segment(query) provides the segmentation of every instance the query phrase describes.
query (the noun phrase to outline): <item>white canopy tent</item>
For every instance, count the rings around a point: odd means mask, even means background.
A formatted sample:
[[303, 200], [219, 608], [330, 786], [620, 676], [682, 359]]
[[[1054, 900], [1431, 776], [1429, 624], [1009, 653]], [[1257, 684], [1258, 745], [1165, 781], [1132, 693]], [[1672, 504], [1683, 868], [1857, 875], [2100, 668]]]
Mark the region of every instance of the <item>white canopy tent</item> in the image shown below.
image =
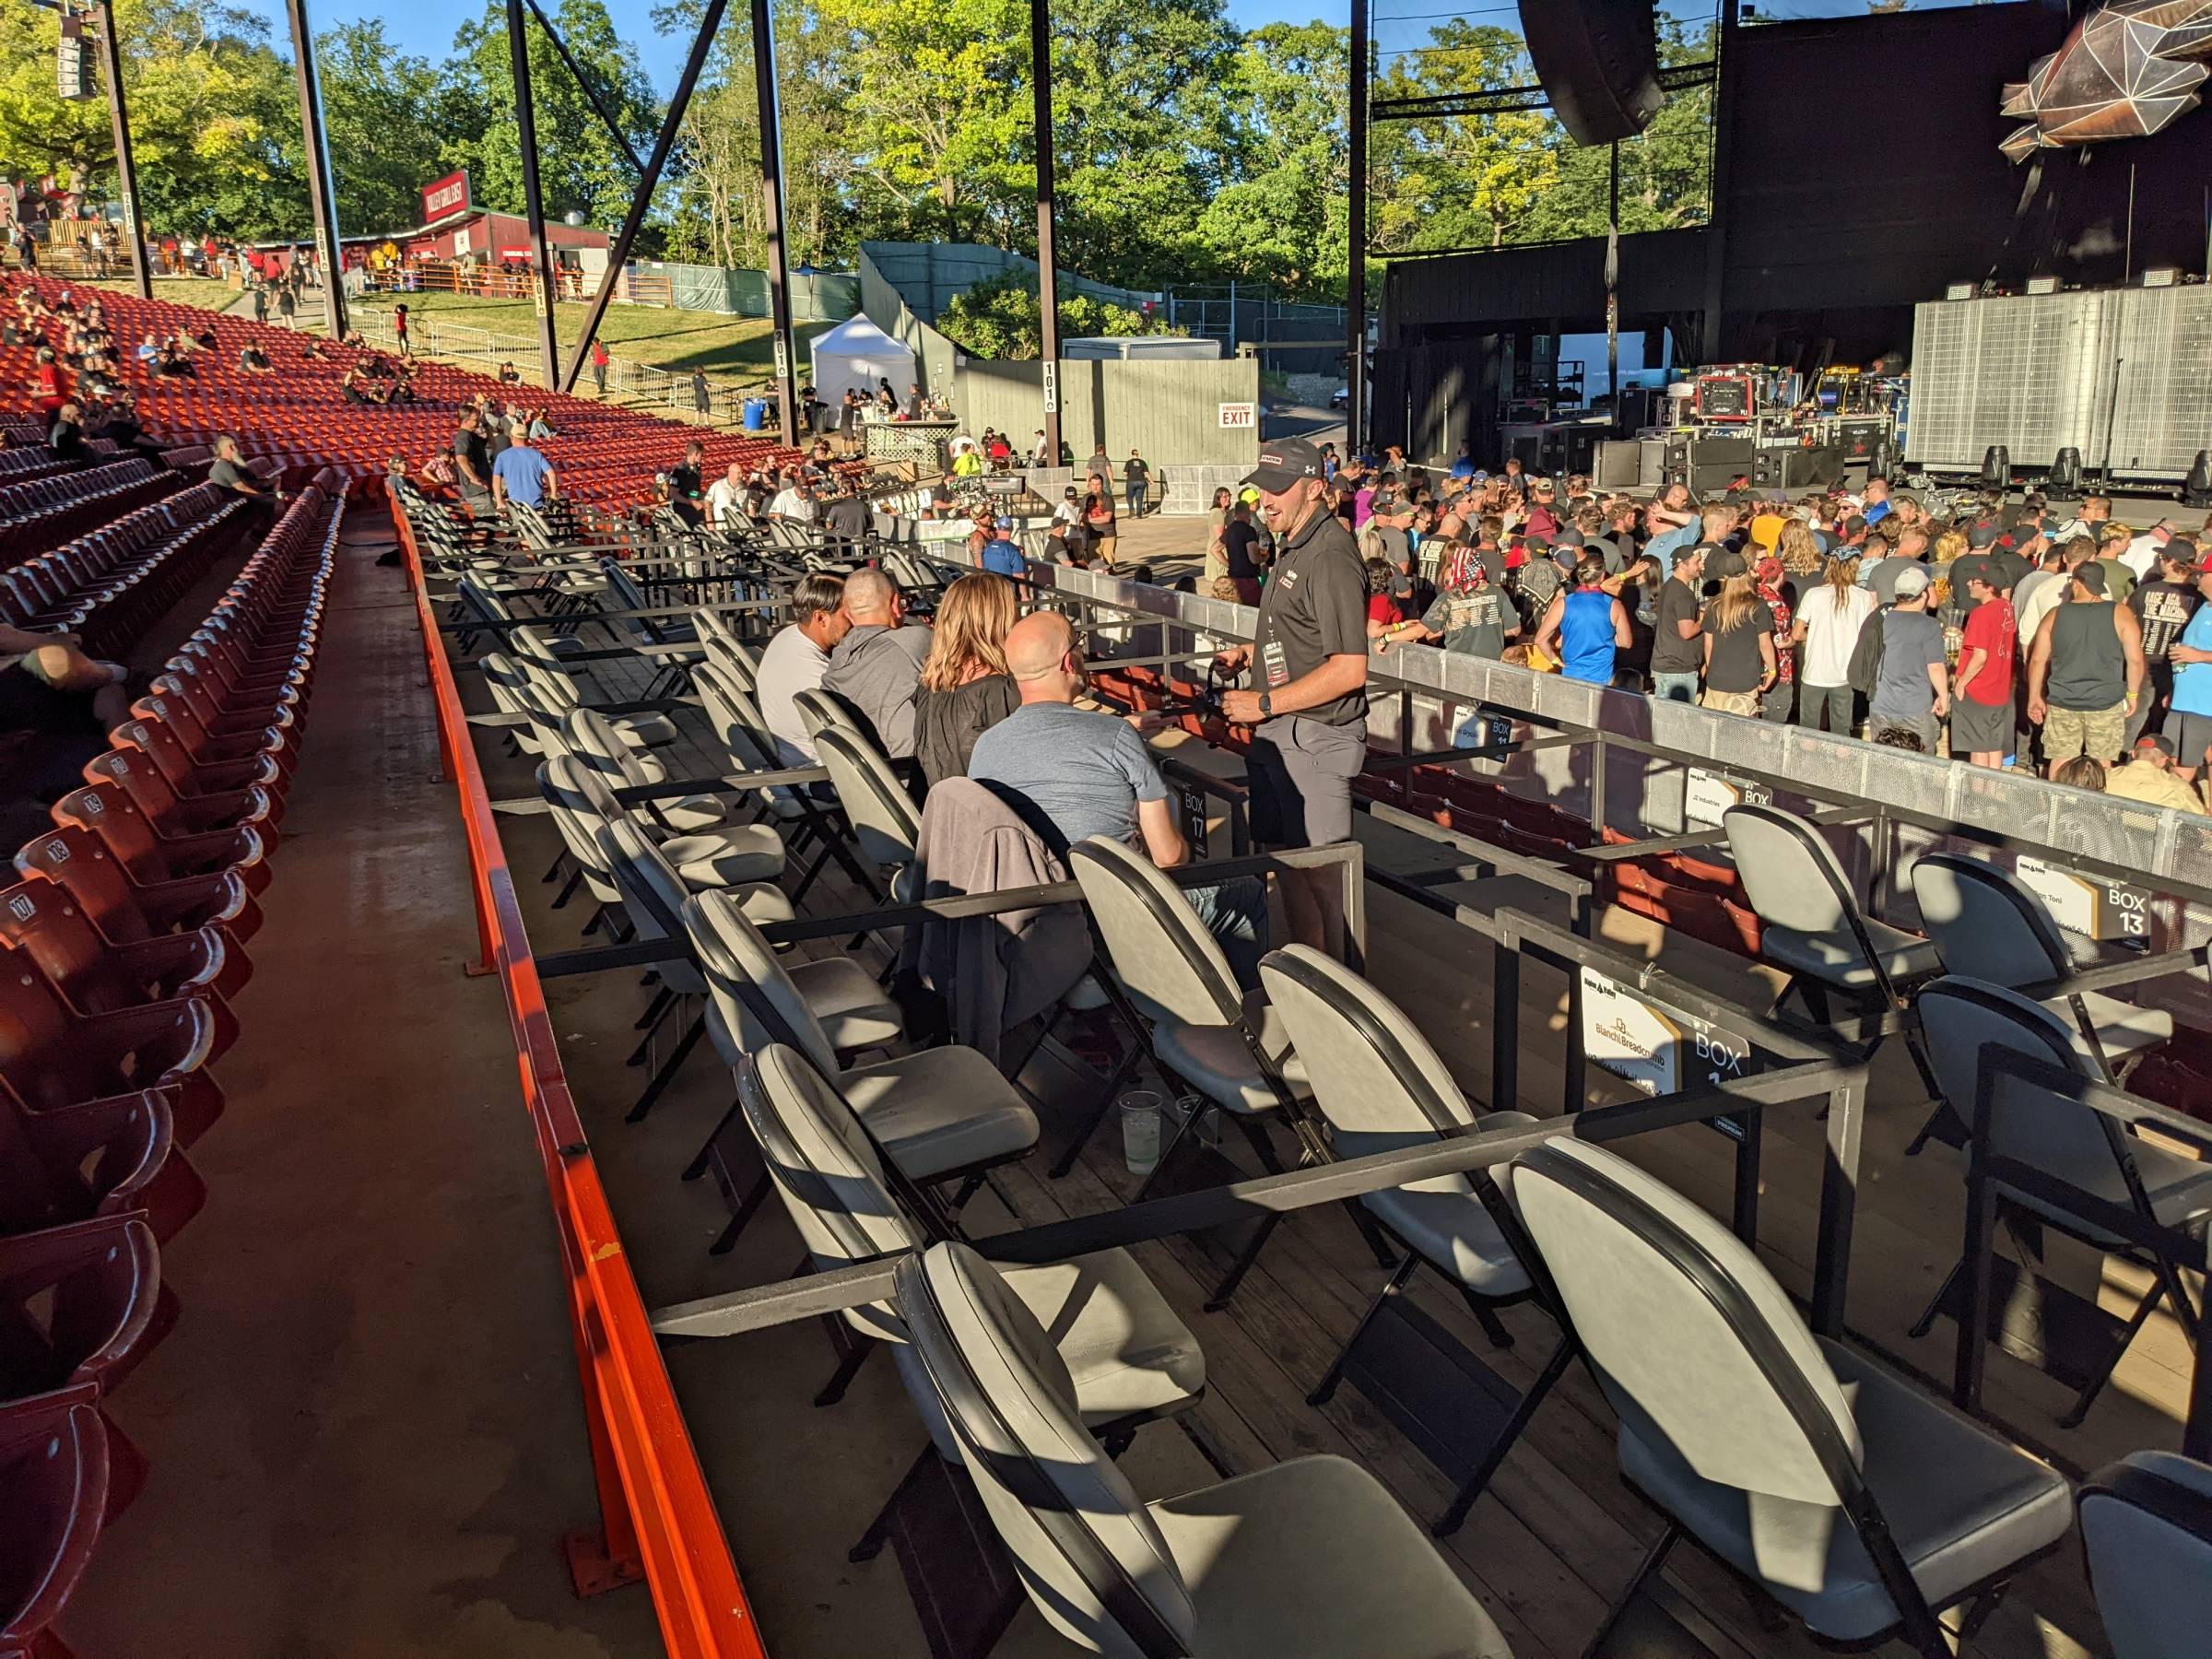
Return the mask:
[[810, 346], [817, 400], [835, 406], [849, 388], [873, 395], [880, 380], [889, 380], [895, 394], [903, 402], [909, 386], [917, 380], [915, 353], [874, 324], [865, 314], [857, 314], [815, 338]]

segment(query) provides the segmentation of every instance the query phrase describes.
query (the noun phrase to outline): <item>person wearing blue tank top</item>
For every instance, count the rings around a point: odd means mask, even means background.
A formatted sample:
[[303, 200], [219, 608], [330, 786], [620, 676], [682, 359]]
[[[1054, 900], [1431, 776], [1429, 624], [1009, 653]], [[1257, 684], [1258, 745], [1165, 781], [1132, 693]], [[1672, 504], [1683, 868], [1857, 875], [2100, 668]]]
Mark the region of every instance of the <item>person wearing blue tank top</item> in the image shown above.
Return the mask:
[[1539, 624], [1535, 649], [1560, 662], [1565, 677], [1603, 686], [1612, 682], [1618, 653], [1630, 647], [1632, 638], [1628, 614], [1620, 600], [1605, 587], [1606, 574], [1602, 558], [1584, 558], [1574, 569], [1574, 586], [1553, 596]]

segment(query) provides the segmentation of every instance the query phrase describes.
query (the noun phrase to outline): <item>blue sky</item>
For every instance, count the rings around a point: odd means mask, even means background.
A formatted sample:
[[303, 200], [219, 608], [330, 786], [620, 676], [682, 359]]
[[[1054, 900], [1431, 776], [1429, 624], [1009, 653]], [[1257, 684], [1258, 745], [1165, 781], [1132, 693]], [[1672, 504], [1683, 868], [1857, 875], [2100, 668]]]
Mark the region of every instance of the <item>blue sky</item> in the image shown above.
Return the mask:
[[[393, 39], [404, 51], [437, 60], [445, 55], [460, 18], [477, 15], [483, 0], [308, 0], [310, 17], [318, 29], [357, 17], [382, 16]], [[1507, 0], [1373, 0], [1377, 41], [1383, 50], [1414, 43], [1437, 18], [1451, 16], [1517, 29], [1517, 6]], [[673, 87], [688, 42], [655, 35], [648, 19], [651, 0], [608, 0], [618, 28], [641, 53], [649, 72], [665, 93]], [[1314, 0], [1226, 0], [1228, 16], [1247, 29], [1279, 20], [1306, 21], [1324, 17], [1348, 22], [1350, 0], [1319, 4]], [[1759, 14], [1774, 19], [1860, 13], [1865, 0], [1758, 0]], [[232, 0], [268, 19], [274, 40], [288, 41], [282, 0]], [[1712, 17], [1713, 0], [1662, 0], [1663, 9], [1675, 17]], [[1907, 0], [1912, 10], [1965, 0]]]
[[[373, 16], [383, 18], [390, 35], [404, 51], [436, 60], [445, 56], [460, 18], [477, 15], [482, 0], [308, 0], [309, 15], [318, 30], [335, 22]], [[659, 36], [653, 31], [648, 16], [650, 5], [640, 0], [609, 0], [609, 8], [625, 38], [637, 47], [655, 81], [665, 92], [673, 87], [688, 42]], [[1228, 14], [1247, 29], [1278, 19], [1310, 20], [1325, 11], [1312, 0], [1228, 0]], [[268, 19], [273, 39], [289, 41], [282, 0], [233, 0]], [[1384, 0], [1385, 10], [1406, 5], [1404, 0]], [[1431, 9], [1443, 11], [1450, 0], [1436, 0]], [[1348, 7], [1337, 6], [1339, 20], [1348, 20]], [[1471, 5], [1491, 6], [1499, 0], [1470, 0]]]

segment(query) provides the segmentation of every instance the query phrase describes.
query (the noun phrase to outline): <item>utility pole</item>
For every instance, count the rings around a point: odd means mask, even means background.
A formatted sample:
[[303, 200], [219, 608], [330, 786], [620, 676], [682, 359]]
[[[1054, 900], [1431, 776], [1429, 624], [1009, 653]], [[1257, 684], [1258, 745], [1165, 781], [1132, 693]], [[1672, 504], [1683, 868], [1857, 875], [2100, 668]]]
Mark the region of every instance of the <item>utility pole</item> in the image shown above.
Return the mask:
[[1618, 139], [1610, 145], [1608, 234], [1605, 270], [1608, 397], [1612, 410], [1611, 429], [1618, 435], [1621, 430], [1621, 405], [1618, 395], [1618, 346], [1619, 329], [1618, 278], [1620, 147]]
[[1058, 466], [1062, 454], [1062, 422], [1060, 411], [1056, 254], [1054, 246], [1055, 185], [1050, 0], [1030, 0], [1030, 27], [1031, 46], [1042, 403], [1042, 415], [1049, 465]]
[[558, 291], [544, 211], [524, 0], [506, 0], [507, 23], [518, 126], [525, 209], [534, 265], [532, 281], [544, 382], [549, 390], [558, 385], [559, 364], [555, 312]]
[[101, 63], [108, 88], [118, 177], [118, 191], [124, 210], [125, 251], [139, 298], [151, 299], [150, 265], [143, 240], [136, 175], [121, 68], [116, 23], [111, 0], [99, 0], [99, 26]]
[[784, 184], [781, 153], [780, 107], [771, 0], [751, 0], [751, 29], [760, 135], [760, 162], [778, 421], [784, 443], [796, 446], [798, 440], [788, 253], [784, 228]]
[[306, 14], [306, 0], [286, 0], [292, 37], [304, 148], [309, 169], [310, 203], [314, 223], [314, 240], [321, 263], [327, 330], [334, 343], [347, 332], [334, 189], [322, 112], [311, 29]]
[[1368, 0], [1352, 0], [1349, 52], [1348, 213], [1347, 300], [1347, 454], [1359, 454], [1366, 436], [1366, 288], [1364, 263], [1367, 250], [1370, 18]]

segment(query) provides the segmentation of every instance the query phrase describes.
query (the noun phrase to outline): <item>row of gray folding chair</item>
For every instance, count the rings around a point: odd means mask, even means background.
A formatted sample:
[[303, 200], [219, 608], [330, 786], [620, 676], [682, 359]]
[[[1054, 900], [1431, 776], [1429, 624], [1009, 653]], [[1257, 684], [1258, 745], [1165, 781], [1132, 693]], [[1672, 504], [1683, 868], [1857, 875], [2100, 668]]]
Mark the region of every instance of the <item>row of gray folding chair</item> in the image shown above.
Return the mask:
[[[957, 1222], [888, 1157], [839, 1085], [790, 1046], [775, 1042], [761, 1049], [739, 1073], [742, 1112], [782, 1204], [805, 1242], [810, 1270], [828, 1271], [959, 1236]], [[1126, 1251], [1108, 1250], [1061, 1263], [1010, 1268], [1005, 1287], [1049, 1335], [1052, 1360], [1065, 1378], [1078, 1419], [1117, 1456], [1144, 1424], [1182, 1414], [1205, 1394], [1206, 1370], [1200, 1345]], [[849, 1552], [850, 1560], [863, 1562], [881, 1552], [901, 1499], [931, 1458], [959, 1465], [961, 1453], [918, 1362], [897, 1306], [879, 1302], [843, 1314], [838, 1371], [816, 1402], [833, 1405], [873, 1349], [887, 1345], [927, 1436], [908, 1472]], [[1018, 1592], [1004, 1599], [987, 1642], [1018, 1605]]]
[[[736, 903], [703, 892], [679, 908], [679, 923], [704, 983], [716, 1046], [725, 1062], [737, 1068], [770, 1043], [783, 1043], [832, 1081], [877, 1144], [907, 1177], [925, 1186], [955, 1183], [949, 1207], [956, 1212], [985, 1183], [989, 1170], [1027, 1157], [1039, 1140], [1039, 1120], [1027, 1100], [978, 1051], [955, 1045], [923, 1049], [856, 1065], [857, 1055], [898, 1043], [904, 1031], [899, 1011], [865, 971], [842, 959], [787, 967]], [[714, 1249], [726, 1251], [765, 1194], [758, 1182], [736, 1199], [733, 1221]], [[731, 1119], [725, 1114], [684, 1173], [693, 1180], [711, 1167]]]

